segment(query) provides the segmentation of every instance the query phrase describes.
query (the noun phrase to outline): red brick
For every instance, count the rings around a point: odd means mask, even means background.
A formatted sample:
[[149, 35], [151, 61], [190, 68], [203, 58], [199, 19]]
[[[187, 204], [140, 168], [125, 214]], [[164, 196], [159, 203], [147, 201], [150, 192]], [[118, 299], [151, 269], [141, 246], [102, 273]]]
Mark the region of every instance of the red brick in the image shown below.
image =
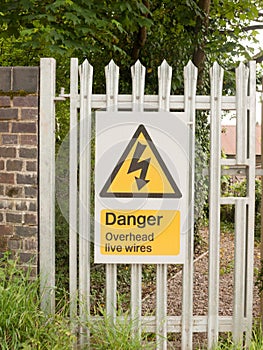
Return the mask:
[[14, 231], [14, 230], [13, 226], [5, 225], [0, 225], [0, 235], [12, 235]]
[[37, 177], [34, 175], [29, 175], [19, 174], [18, 172], [17, 177], [17, 184], [37, 184]]
[[14, 174], [10, 173], [0, 173], [0, 183], [14, 184]]
[[25, 222], [25, 224], [30, 225], [36, 225], [37, 223], [37, 218], [36, 214], [25, 214], [24, 220]]
[[27, 204], [26, 202], [17, 202], [16, 205], [16, 210], [22, 211], [20, 210], [24, 211], [28, 209]]
[[22, 187], [14, 186], [6, 186], [5, 193], [5, 194], [7, 197], [16, 198], [22, 197], [23, 189]]
[[17, 226], [15, 228], [15, 233], [20, 236], [29, 237], [36, 236], [37, 234], [37, 228], [35, 227], [18, 226]]
[[29, 207], [29, 211], [37, 211], [37, 203], [35, 202], [30, 202]]
[[0, 119], [0, 132], [9, 132], [9, 123], [5, 121], [1, 121]]
[[8, 209], [12, 210], [13, 208], [13, 202], [5, 200], [0, 200], [0, 209]]
[[37, 145], [37, 135], [21, 135], [20, 142], [21, 145]]
[[26, 96], [15, 96], [13, 99], [13, 105], [16, 107], [38, 107], [38, 96], [36, 95], [30, 95]]
[[34, 120], [38, 118], [38, 109], [36, 108], [32, 109], [34, 108], [29, 109], [27, 108], [23, 108], [21, 111], [21, 119], [24, 120]]
[[20, 252], [22, 253], [19, 253], [20, 262], [25, 263], [35, 264], [36, 262], [36, 254], [28, 253]]
[[0, 222], [3, 222], [3, 213], [0, 213]]
[[[1, 236], [0, 243], [0, 252], [3, 252], [7, 250], [7, 237], [3, 236], [2, 238]], [[0, 232], [1, 234], [1, 230]], [[1, 254], [0, 256], [1, 258]]]
[[11, 103], [11, 100], [9, 96], [0, 96], [0, 107], [10, 107]]
[[7, 213], [6, 216], [6, 221], [12, 223], [21, 223], [22, 221], [22, 216], [21, 214]]
[[29, 171], [37, 171], [37, 162], [35, 161], [27, 161], [26, 164], [26, 170]]
[[2, 185], [0, 185], [0, 195], [4, 195], [4, 186]]
[[35, 158], [36, 160], [38, 153], [38, 152], [37, 148], [20, 148], [19, 153], [19, 157], [24, 158]]
[[1, 120], [5, 120], [18, 119], [18, 109], [16, 108], [0, 108], [0, 118]]
[[6, 170], [9, 171], [20, 171], [22, 170], [23, 162], [24, 161], [14, 160], [7, 160], [6, 165]]
[[8, 241], [8, 248], [11, 250], [21, 250], [22, 248], [23, 242], [20, 237], [14, 236], [15, 237], [11, 237]]
[[35, 186], [31, 186], [29, 187], [25, 187], [25, 197], [28, 198], [36, 198], [37, 196], [37, 188]]
[[0, 160], [0, 170], [4, 170], [4, 164], [5, 166], [4, 161], [4, 160]]
[[15, 133], [36, 133], [36, 123], [24, 122], [13, 122], [12, 125], [12, 132]]
[[33, 251], [37, 250], [37, 241], [33, 239], [29, 240], [30, 239], [24, 239], [23, 243], [23, 247], [25, 251], [30, 251], [34, 250]]
[[13, 144], [17, 144], [18, 142], [17, 143], [18, 139], [18, 136], [13, 134], [3, 134], [2, 137], [2, 144], [4, 145]]
[[12, 147], [0, 147], [0, 157], [7, 158], [12, 158], [16, 157], [16, 148]]

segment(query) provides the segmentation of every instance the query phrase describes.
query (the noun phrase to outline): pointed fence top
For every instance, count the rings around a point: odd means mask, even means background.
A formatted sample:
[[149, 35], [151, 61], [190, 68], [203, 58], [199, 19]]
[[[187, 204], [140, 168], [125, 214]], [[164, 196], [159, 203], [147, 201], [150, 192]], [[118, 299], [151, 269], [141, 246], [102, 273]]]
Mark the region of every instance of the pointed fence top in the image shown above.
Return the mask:
[[172, 69], [172, 67], [168, 65], [167, 61], [163, 60], [162, 64], [158, 67], [158, 71], [159, 89], [159, 110], [164, 110], [169, 111], [170, 90], [171, 90]]
[[162, 63], [158, 68], [158, 75], [159, 79], [169, 79], [170, 81], [172, 74], [172, 67], [168, 64], [166, 60], [164, 59]]
[[131, 65], [131, 70], [132, 76], [135, 75], [140, 74], [138, 75], [143, 75], [145, 74], [145, 70], [146, 70], [144, 66], [141, 63], [139, 59], [138, 59], [134, 65], [132, 67]]
[[81, 74], [83, 72], [87, 72], [85, 73], [92, 74], [93, 72], [93, 67], [86, 58], [81, 65], [79, 67], [79, 73]]
[[164, 59], [159, 67], [170, 67], [173, 68], [167, 63], [168, 62]]
[[89, 62], [87, 58], [85, 58], [85, 60], [83, 62], [81, 66], [91, 66], [92, 68], [92, 66]]
[[198, 69], [191, 60], [190, 59], [185, 67], [185, 68], [189, 70], [190, 69], [194, 69], [192, 70]]
[[240, 75], [244, 74], [244, 75], [247, 80], [249, 73], [249, 68], [242, 62], [241, 61], [239, 65], [236, 69], [236, 78], [239, 78]]
[[210, 72], [221, 72], [225, 70], [219, 65], [217, 61], [215, 61], [210, 69]]
[[109, 63], [105, 68], [112, 69], [116, 68], [117, 66], [119, 69], [119, 65], [118, 67], [112, 58]]
[[188, 79], [193, 80], [197, 80], [198, 70], [198, 69], [193, 63], [190, 59], [188, 63], [184, 68], [184, 76], [186, 80]]
[[223, 78], [224, 73], [224, 69], [219, 65], [217, 61], [216, 60], [213, 64], [213, 65], [210, 69], [210, 78], [212, 81], [217, 80], [221, 81]]

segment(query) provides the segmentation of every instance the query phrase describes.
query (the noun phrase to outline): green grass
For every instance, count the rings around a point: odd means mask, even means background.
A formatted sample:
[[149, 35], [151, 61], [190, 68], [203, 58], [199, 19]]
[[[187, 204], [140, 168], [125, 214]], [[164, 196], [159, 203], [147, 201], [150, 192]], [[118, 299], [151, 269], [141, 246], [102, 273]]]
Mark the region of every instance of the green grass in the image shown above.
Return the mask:
[[28, 350], [32, 349], [63, 350], [70, 349], [75, 337], [70, 332], [69, 322], [63, 310], [58, 311], [55, 315], [46, 315], [40, 309], [39, 281], [30, 279], [29, 272], [26, 273], [17, 266], [17, 262], [14, 261], [6, 257], [0, 260], [0, 342], [2, 350], [14, 350], [21, 349]]
[[146, 339], [146, 335], [143, 334], [141, 338], [138, 335], [134, 330], [136, 325], [134, 321], [131, 321], [127, 312], [124, 316], [122, 313], [122, 318], [116, 318], [115, 322], [113, 322], [113, 319], [107, 315], [103, 309], [101, 309], [100, 312], [102, 316], [97, 322], [88, 323], [88, 327], [91, 333], [91, 346], [86, 349], [99, 350], [142, 350], [140, 349], [154, 350], [155, 348], [154, 344], [147, 343]]
[[[234, 344], [232, 338], [231, 333], [227, 333], [225, 336], [221, 336], [219, 340], [218, 344], [213, 347], [213, 350], [246, 350], [244, 349], [253, 350], [262, 350], [263, 348], [263, 335], [261, 329], [259, 325], [255, 325], [252, 333], [252, 337], [251, 342], [248, 348], [241, 344]], [[200, 350], [203, 349], [207, 349], [203, 346]]]

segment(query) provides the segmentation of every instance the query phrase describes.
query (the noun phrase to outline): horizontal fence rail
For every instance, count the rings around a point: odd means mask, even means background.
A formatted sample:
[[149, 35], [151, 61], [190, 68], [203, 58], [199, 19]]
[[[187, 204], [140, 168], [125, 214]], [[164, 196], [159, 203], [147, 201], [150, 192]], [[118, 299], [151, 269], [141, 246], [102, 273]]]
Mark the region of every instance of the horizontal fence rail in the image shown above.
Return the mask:
[[[119, 68], [112, 60], [105, 69], [106, 87], [105, 95], [92, 94], [93, 68], [86, 59], [79, 67], [77, 58], [71, 59], [70, 94], [62, 93], [56, 97], [54, 92], [55, 68], [53, 59], [41, 59], [40, 120], [40, 212], [44, 214], [40, 216], [40, 271], [43, 281], [41, 288], [44, 295], [44, 309], [54, 312], [54, 294], [51, 290], [55, 288], [54, 243], [55, 232], [54, 217], [55, 174], [54, 135], [55, 101], [70, 100], [69, 173], [69, 273], [70, 313], [72, 320], [78, 315], [84, 324], [87, 320], [95, 322], [101, 318], [91, 312], [91, 296], [94, 292], [91, 277], [92, 250], [91, 245], [93, 230], [90, 212], [91, 200], [91, 145], [92, 111], [98, 109], [116, 112], [123, 110], [139, 111], [147, 113], [162, 111], [175, 112], [186, 121], [194, 136], [196, 111], [210, 111], [210, 166], [203, 171], [203, 176], [209, 176], [209, 265], [208, 310], [207, 315], [193, 315], [193, 236], [194, 188], [190, 188], [189, 219], [190, 230], [187, 237], [186, 258], [182, 268], [182, 308], [180, 316], [169, 315], [167, 309], [167, 265], [161, 264], [156, 265], [156, 311], [154, 315], [147, 316], [142, 313], [142, 264], [131, 264], [130, 289], [130, 316], [134, 323], [134, 332], [140, 335], [142, 331], [156, 334], [156, 349], [168, 349], [168, 333], [181, 333], [181, 348], [185, 350], [193, 348], [193, 333], [207, 333], [208, 348], [211, 349], [218, 340], [219, 332], [232, 332], [235, 343], [245, 340], [247, 346], [251, 336], [252, 314], [255, 190], [255, 130], [256, 122], [255, 117], [256, 99], [255, 61], [246, 66], [242, 64], [236, 69], [236, 96], [222, 96], [224, 70], [215, 62], [210, 71], [211, 92], [209, 96], [196, 95], [197, 68], [190, 62], [184, 69], [184, 96], [170, 95], [172, 70], [165, 60], [158, 69], [159, 95], [144, 95], [146, 69], [137, 61], [131, 69], [132, 83], [132, 95], [122, 95], [118, 94], [119, 78]], [[235, 205], [235, 261], [233, 299], [233, 315], [226, 317], [219, 315], [220, 253], [220, 209], [222, 204]], [[236, 143], [237, 153], [235, 159], [222, 159], [221, 140], [222, 125], [221, 118], [224, 111], [236, 111], [237, 134]], [[117, 300], [118, 264], [105, 264], [105, 309], [107, 314], [114, 323], [125, 318], [117, 313]], [[240, 174], [240, 170], [247, 181], [246, 197], [223, 197], [221, 193], [221, 175], [232, 172]], [[89, 342], [89, 328], [81, 327], [80, 345]], [[193, 159], [195, 154], [194, 138], [189, 146]], [[50, 93], [46, 93], [46, 80]], [[51, 185], [48, 189], [47, 180]], [[48, 143], [42, 137], [47, 137]], [[76, 298], [79, 293], [78, 303]]]

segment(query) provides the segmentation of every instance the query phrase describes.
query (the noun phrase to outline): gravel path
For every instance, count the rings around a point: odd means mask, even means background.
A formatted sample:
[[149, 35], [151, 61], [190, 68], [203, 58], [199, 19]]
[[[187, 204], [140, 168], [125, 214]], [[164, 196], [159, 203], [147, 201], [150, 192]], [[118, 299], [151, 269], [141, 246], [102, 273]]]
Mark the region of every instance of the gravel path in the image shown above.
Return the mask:
[[[233, 298], [234, 262], [234, 235], [231, 233], [221, 233], [220, 250], [220, 290], [219, 311], [219, 315], [224, 316], [231, 316], [233, 309]], [[194, 267], [194, 305], [193, 307], [194, 315], [206, 315], [208, 310], [208, 253], [207, 251], [198, 255], [200, 256], [195, 260]], [[168, 279], [168, 315], [181, 315], [182, 301], [182, 274], [180, 270], [173, 275], [173, 276]], [[155, 290], [152, 290], [151, 293], [145, 296], [143, 304], [143, 311], [146, 313], [154, 313], [155, 305]], [[254, 291], [253, 316], [258, 318], [260, 305], [258, 289], [255, 286]], [[260, 252], [259, 245], [256, 245], [255, 250], [255, 268], [259, 268], [260, 264]], [[202, 231], [203, 241], [207, 243], [208, 239], [207, 235], [207, 231]], [[171, 276], [173, 271], [170, 270], [175, 268], [170, 266], [168, 270]]]

